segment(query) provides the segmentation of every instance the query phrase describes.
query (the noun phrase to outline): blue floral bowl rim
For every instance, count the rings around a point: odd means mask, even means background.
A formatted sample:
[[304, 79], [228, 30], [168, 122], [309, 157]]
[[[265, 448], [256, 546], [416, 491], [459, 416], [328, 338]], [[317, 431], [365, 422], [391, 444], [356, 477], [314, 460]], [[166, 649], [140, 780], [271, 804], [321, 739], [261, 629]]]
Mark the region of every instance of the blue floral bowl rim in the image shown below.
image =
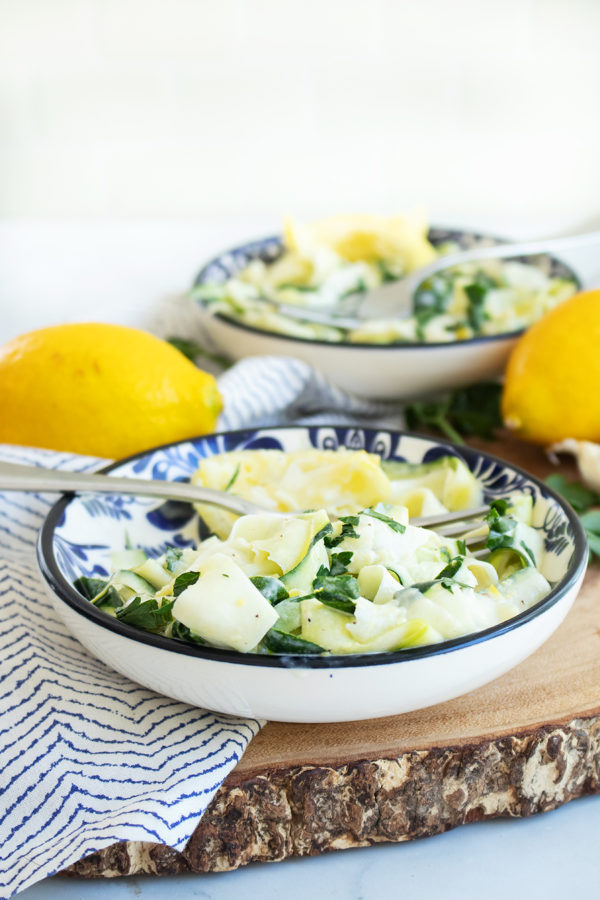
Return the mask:
[[[522, 335], [528, 329], [522, 328], [514, 331], [491, 335], [482, 335], [459, 341], [417, 342], [379, 344], [367, 342], [332, 341], [305, 338], [273, 331], [244, 323], [221, 313], [217, 313], [215, 317], [233, 327], [244, 331], [287, 341], [304, 344], [339, 348], [368, 349], [373, 351], [390, 350], [401, 351], [433, 348], [461, 347], [512, 340]], [[219, 263], [224, 256], [245, 253], [257, 256], [261, 248], [277, 243], [282, 244], [282, 235], [276, 234], [247, 242], [222, 251], [207, 262], [198, 273], [193, 283], [193, 288], [209, 282], [204, 278], [211, 267]], [[468, 236], [478, 239], [489, 239], [499, 243], [508, 243], [509, 239], [485, 233], [463, 229], [447, 228], [440, 226], [431, 226], [429, 232], [441, 231]], [[546, 257], [566, 270], [575, 284], [577, 291], [581, 290], [583, 286], [580, 278], [573, 268], [554, 254], [535, 254]], [[198, 300], [198, 304], [205, 310], [203, 302]]]
[[[472, 457], [482, 457], [522, 476], [537, 487], [544, 496], [552, 498], [564, 512], [572, 532], [573, 552], [566, 574], [545, 597], [536, 604], [509, 620], [481, 631], [435, 644], [401, 650], [372, 653], [322, 656], [245, 654], [238, 651], [193, 645], [138, 629], [104, 613], [83, 597], [62, 574], [54, 553], [54, 533], [68, 505], [77, 499], [77, 494], [70, 492], [63, 495], [50, 510], [40, 530], [37, 545], [38, 563], [43, 576], [53, 592], [74, 611], [104, 628], [143, 644], [188, 656], [220, 662], [276, 668], [351, 668], [359, 666], [387, 665], [428, 658], [472, 646], [507, 633], [536, 618], [556, 604], [577, 581], [587, 566], [589, 548], [583, 527], [576, 513], [559, 494], [536, 477], [521, 468], [484, 451], [418, 433], [394, 429], [374, 428], [355, 423], [351, 426], [371, 435], [384, 432], [393, 437], [417, 438], [448, 449], [472, 462]], [[225, 436], [250, 437], [260, 431], [308, 431], [309, 425], [285, 425], [218, 432], [166, 443], [118, 460], [97, 471], [107, 473], [152, 453], [182, 445]], [[335, 428], [340, 426], [320, 424], [324, 428]]]

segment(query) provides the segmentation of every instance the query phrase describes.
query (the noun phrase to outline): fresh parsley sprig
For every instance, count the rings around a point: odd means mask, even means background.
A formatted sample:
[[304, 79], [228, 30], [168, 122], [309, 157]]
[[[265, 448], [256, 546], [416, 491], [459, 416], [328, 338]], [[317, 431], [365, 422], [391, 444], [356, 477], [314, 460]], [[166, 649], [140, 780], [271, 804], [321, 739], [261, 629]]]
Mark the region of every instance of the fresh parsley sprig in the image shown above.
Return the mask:
[[460, 389], [436, 401], [426, 402], [415, 402], [406, 407], [405, 414], [408, 427], [413, 430], [424, 428], [437, 430], [455, 443], [464, 444], [464, 436], [476, 436], [488, 440], [493, 438], [495, 430], [503, 426], [500, 405], [502, 386], [494, 382], [485, 382]]
[[231, 366], [231, 361], [219, 354], [209, 352], [197, 342], [192, 340], [173, 336], [167, 338], [167, 342], [180, 352], [191, 361], [195, 363], [198, 359], [202, 360], [206, 360], [225, 370]]
[[593, 507], [600, 506], [600, 494], [588, 488], [579, 481], [573, 481], [569, 482], [562, 474], [550, 474], [545, 480], [549, 486], [564, 497], [577, 512], [584, 513]]
[[591, 510], [582, 514], [580, 518], [587, 536], [591, 554], [594, 555], [600, 559], [600, 510]]
[[591, 555], [600, 558], [600, 494], [588, 488], [579, 481], [569, 481], [562, 475], [557, 473], [546, 477], [546, 483], [565, 498], [579, 515], [580, 520], [586, 533]]

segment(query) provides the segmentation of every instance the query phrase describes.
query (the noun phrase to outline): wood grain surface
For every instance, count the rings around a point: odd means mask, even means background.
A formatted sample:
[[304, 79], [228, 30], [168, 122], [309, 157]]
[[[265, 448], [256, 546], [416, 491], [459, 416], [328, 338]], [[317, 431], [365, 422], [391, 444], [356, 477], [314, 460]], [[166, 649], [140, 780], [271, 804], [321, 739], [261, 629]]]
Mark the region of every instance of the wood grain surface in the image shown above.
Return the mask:
[[[548, 642], [517, 668], [481, 689], [441, 705], [399, 716], [361, 722], [309, 725], [269, 723], [251, 743], [242, 760], [221, 787], [183, 853], [156, 844], [122, 843], [89, 857], [67, 870], [69, 874], [90, 877], [130, 874], [228, 870], [253, 861], [269, 861], [386, 841], [404, 841], [437, 833], [467, 822], [493, 816], [524, 816], [550, 809], [581, 795], [600, 791], [600, 566], [590, 566], [582, 590], [566, 620]], [[497, 444], [473, 443], [542, 477], [552, 468], [540, 450], [507, 440]], [[560, 471], [570, 476], [574, 471], [566, 465]]]

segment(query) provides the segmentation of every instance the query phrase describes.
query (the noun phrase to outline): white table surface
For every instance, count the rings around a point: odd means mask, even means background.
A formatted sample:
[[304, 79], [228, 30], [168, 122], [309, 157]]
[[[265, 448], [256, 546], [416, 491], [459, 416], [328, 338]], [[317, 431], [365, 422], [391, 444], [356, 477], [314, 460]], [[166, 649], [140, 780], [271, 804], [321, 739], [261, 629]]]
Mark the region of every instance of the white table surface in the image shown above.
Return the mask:
[[145, 900], [180, 900], [197, 897], [207, 900], [230, 900], [234, 897], [267, 900], [303, 900], [326, 897], [332, 900], [382, 900], [401, 897], [405, 900], [475, 900], [506, 900], [511, 897], [529, 900], [564, 900], [585, 890], [587, 896], [596, 897], [600, 866], [597, 831], [600, 824], [600, 797], [585, 797], [559, 809], [530, 819], [499, 820], [460, 827], [443, 835], [408, 843], [334, 852], [320, 857], [295, 859], [272, 865], [257, 864], [228, 873], [181, 876], [170, 878], [121, 878], [105, 882], [50, 878], [20, 894], [23, 900], [125, 900], [141, 897]]
[[[600, 821], [600, 797], [588, 797], [549, 813], [524, 820], [501, 820], [465, 826], [441, 836], [399, 845], [384, 845], [283, 862], [276, 865], [254, 865], [230, 873], [173, 877], [169, 879], [137, 878], [91, 882], [75, 879], [47, 879], [19, 895], [28, 900], [123, 900], [137, 896], [150, 900], [200, 897], [215, 900], [238, 896], [303, 900], [309, 896], [371, 900], [402, 895], [406, 900], [440, 897], [450, 900], [484, 896], [488, 900], [504, 900], [508, 893], [551, 900], [585, 889], [593, 894], [600, 875], [598, 828]], [[143, 326], [152, 320], [153, 310], [163, 297], [184, 290], [208, 255], [247, 237], [275, 232], [273, 222], [242, 222], [213, 225], [193, 223], [0, 223], [0, 343], [26, 330], [63, 321], [103, 320]], [[600, 285], [600, 247], [562, 256], [575, 263], [587, 285]], [[492, 233], [511, 232], [508, 228], [485, 223]]]

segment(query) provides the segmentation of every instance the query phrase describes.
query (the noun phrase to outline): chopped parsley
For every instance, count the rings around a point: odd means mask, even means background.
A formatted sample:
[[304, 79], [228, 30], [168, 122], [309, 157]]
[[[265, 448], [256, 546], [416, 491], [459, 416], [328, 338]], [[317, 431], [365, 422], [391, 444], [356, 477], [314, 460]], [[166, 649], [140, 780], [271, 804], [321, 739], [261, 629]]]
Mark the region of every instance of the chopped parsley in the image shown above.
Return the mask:
[[97, 606], [105, 605], [116, 609], [122, 606], [123, 602], [115, 587], [107, 580], [82, 576], [74, 581], [74, 587], [87, 599]]
[[158, 601], [154, 598], [142, 601], [140, 597], [135, 597], [129, 604], [116, 610], [117, 617], [120, 621], [150, 631], [155, 631], [160, 629], [173, 618], [171, 612], [174, 600], [162, 603], [159, 607]]
[[346, 516], [339, 519], [342, 524], [341, 532], [336, 536], [326, 535], [324, 539], [326, 548], [330, 549], [335, 547], [348, 538], [356, 539], [360, 537], [355, 528], [359, 523], [359, 516]]
[[485, 302], [488, 292], [493, 288], [497, 286], [495, 281], [480, 271], [476, 277], [473, 283], [465, 286], [464, 290], [469, 302], [467, 313], [468, 322], [473, 331], [477, 334], [481, 333], [485, 321], [490, 319], [485, 307]]
[[309, 549], [311, 548], [322, 539], [327, 538], [327, 536], [331, 534], [333, 530], [333, 527], [331, 523], [327, 523], [326, 525], [315, 534], [310, 543]]
[[224, 489], [225, 491], [229, 491], [237, 479], [240, 471], [240, 464], [238, 464], [235, 469], [232, 475], [226, 485]]
[[267, 632], [262, 641], [263, 647], [271, 653], [280, 654], [291, 654], [314, 655], [326, 652], [324, 648], [314, 643], [301, 638], [279, 630], [275, 626]]
[[469, 588], [469, 585], [456, 581], [449, 577], [438, 577], [429, 581], [416, 583], [406, 586], [410, 589], [415, 589], [424, 594], [431, 588], [436, 585], [439, 585], [447, 591], [452, 592], [453, 587]]
[[200, 576], [200, 572], [191, 571], [180, 573], [180, 575], [175, 579], [173, 587], [173, 596], [176, 598], [188, 587], [196, 583]]
[[446, 566], [436, 577], [436, 579], [441, 579], [454, 578], [462, 566], [465, 557], [457, 556], [449, 562]]
[[490, 505], [490, 512], [484, 517], [484, 521], [488, 524], [489, 532], [485, 546], [491, 551], [499, 549], [509, 549], [515, 551], [527, 565], [536, 565], [535, 557], [531, 549], [519, 535], [519, 521], [511, 516], [506, 514], [509, 504], [505, 499], [494, 500]]
[[[345, 574], [352, 558], [354, 554], [350, 551], [343, 551], [336, 553], [332, 553], [331, 558], [329, 571], [327, 574], [334, 576]], [[318, 573], [322, 575], [327, 573]]]
[[288, 592], [283, 583], [275, 577], [269, 576], [254, 576], [249, 579], [252, 583], [269, 602], [273, 605], [289, 597]]
[[394, 519], [386, 515], [369, 508], [363, 511], [363, 515], [377, 519], [383, 522], [387, 525], [394, 531], [400, 534], [406, 533], [406, 526], [398, 522]]
[[174, 573], [177, 563], [181, 560], [183, 552], [182, 550], [178, 548], [170, 547], [167, 551], [165, 555], [165, 566], [169, 572]]
[[353, 614], [356, 606], [355, 600], [360, 596], [360, 590], [358, 582], [354, 576], [347, 574], [331, 576], [320, 571], [313, 583], [313, 596], [325, 605], [343, 612]]
[[177, 639], [191, 643], [203, 645], [208, 644], [199, 636], [192, 632], [189, 628], [178, 621], [174, 619], [171, 630], [171, 636]]

